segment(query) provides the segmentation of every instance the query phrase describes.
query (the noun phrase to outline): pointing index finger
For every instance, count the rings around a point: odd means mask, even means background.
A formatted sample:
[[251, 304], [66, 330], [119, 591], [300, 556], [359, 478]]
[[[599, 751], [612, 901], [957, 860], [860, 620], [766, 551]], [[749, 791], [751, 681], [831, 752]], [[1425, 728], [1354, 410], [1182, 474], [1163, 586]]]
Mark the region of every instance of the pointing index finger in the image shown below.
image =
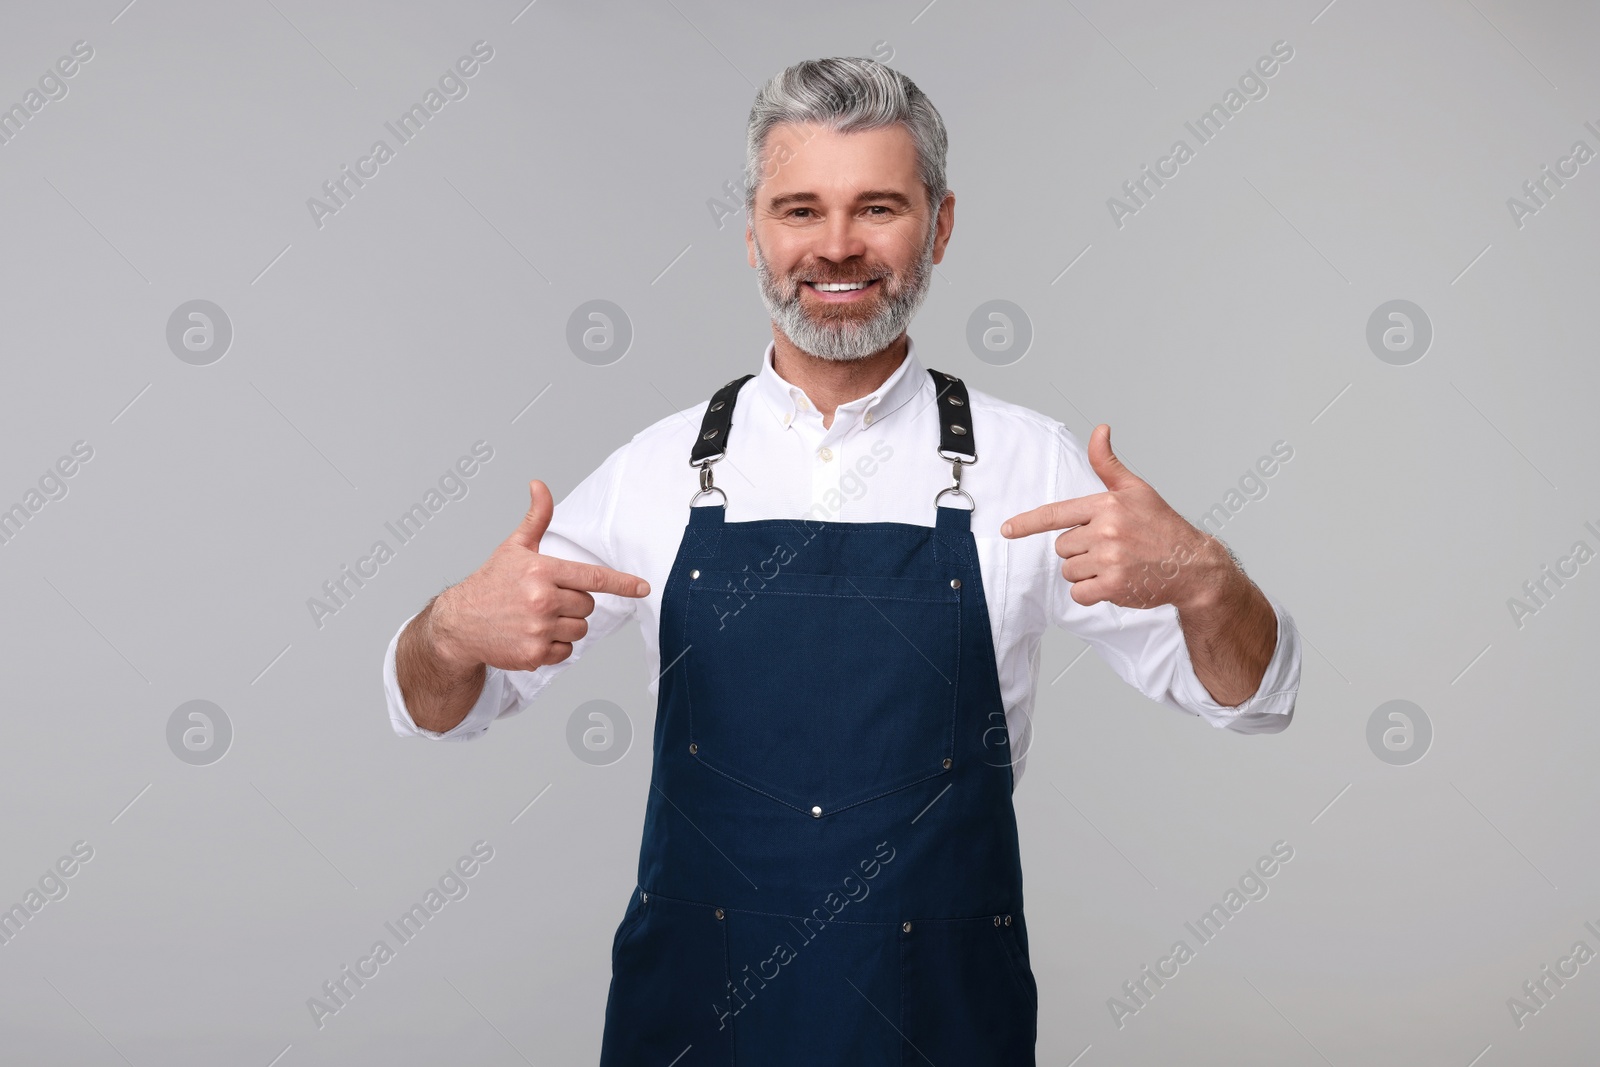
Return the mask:
[[1093, 514], [1084, 497], [1048, 503], [1013, 517], [1002, 524], [1001, 531], [1003, 536], [1014, 538], [1052, 530], [1060, 530], [1084, 524], [1090, 521]]
[[614, 570], [603, 565], [561, 560], [561, 564], [554, 574], [555, 583], [563, 588], [592, 592], [599, 592], [628, 597], [644, 597], [649, 591], [648, 583], [634, 575]]

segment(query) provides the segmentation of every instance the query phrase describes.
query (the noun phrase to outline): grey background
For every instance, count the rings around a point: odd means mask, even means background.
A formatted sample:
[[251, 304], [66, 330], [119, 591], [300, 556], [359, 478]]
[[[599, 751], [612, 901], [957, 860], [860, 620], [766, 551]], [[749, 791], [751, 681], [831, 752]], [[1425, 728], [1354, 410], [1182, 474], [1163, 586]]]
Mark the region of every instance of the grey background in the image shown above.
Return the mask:
[[[1600, 121], [1596, 6], [1572, 2], [1112, 4], [569, 2], [311, 4], [298, 0], [11, 3], [0, 32], [0, 101], [9, 107], [78, 39], [96, 54], [0, 153], [0, 294], [6, 379], [0, 407], [0, 503], [9, 508], [80, 438], [95, 455], [0, 553], [6, 740], [0, 748], [0, 904], [15, 902], [79, 839], [95, 856], [0, 954], [0, 1032], [7, 1062], [54, 1064], [578, 1063], [597, 1056], [613, 932], [634, 881], [653, 713], [636, 635], [603, 641], [527, 710], [470, 745], [401, 741], [390, 732], [377, 672], [392, 631], [430, 595], [472, 571], [524, 513], [530, 476], [562, 495], [634, 431], [753, 369], [769, 334], [736, 218], [719, 229], [706, 203], [741, 175], [744, 123], [757, 84], [802, 57], [875, 54], [916, 79], [948, 122], [958, 225], [913, 333], [924, 362], [1088, 432], [1109, 421], [1118, 453], [1194, 521], [1281, 439], [1295, 455], [1221, 531], [1257, 582], [1289, 606], [1307, 642], [1297, 716], [1285, 734], [1241, 738], [1146, 700], [1063, 632], [1046, 640], [1034, 745], [1018, 796], [1044, 1064], [1558, 1064], [1594, 1056], [1600, 964], [1590, 964], [1519, 1030], [1505, 1003], [1600, 921], [1592, 664], [1600, 565], [1589, 564], [1519, 629], [1505, 603], [1600, 521], [1591, 411], [1600, 163], [1591, 163], [1519, 230], [1504, 202]], [[480, 438], [496, 450], [469, 488], [319, 630], [305, 604]], [[319, 230], [304, 204], [480, 38], [496, 51], [456, 99]], [[480, 838], [496, 850], [469, 886], [320, 1030], [305, 1004]], [[1295, 57], [1138, 215], [1114, 226], [1105, 203], [1280, 39]], [[1120, 1031], [1106, 1005], [1280, 839], [1296, 856]], [[232, 320], [232, 349], [209, 367], [180, 362], [165, 344], [168, 315], [191, 299], [214, 300]], [[619, 762], [594, 767], [568, 749], [568, 714], [591, 699], [613, 700], [632, 718], [636, 743]], [[994, 367], [965, 347], [968, 314], [992, 298], [1023, 307], [1034, 331], [1026, 358]], [[567, 349], [567, 316], [592, 298], [618, 303], [635, 331], [625, 358], [594, 367]], [[1435, 339], [1421, 361], [1393, 367], [1366, 346], [1367, 316], [1394, 298], [1425, 308]], [[1372, 710], [1400, 698], [1424, 708], [1434, 732], [1426, 759], [1394, 767], [1367, 747]], [[190, 766], [167, 747], [173, 709], [200, 698], [224, 708], [234, 735], [221, 761]]]

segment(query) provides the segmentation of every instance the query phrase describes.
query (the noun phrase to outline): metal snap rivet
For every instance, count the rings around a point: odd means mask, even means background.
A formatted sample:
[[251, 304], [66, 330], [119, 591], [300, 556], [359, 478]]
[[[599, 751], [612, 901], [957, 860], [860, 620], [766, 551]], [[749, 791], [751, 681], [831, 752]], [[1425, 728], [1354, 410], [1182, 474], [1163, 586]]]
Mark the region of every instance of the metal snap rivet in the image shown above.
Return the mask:
[[946, 770], [952, 766], [952, 758], [947, 757], [942, 760], [942, 765]]
[[954, 406], [963, 406], [964, 402], [961, 398], [952, 394], [947, 397], [947, 402]]
[[822, 813], [822, 808], [819, 806], [813, 806], [811, 810], [811, 814], [815, 817], [819, 817]]
[[698, 750], [697, 743], [691, 742], [689, 745], [689, 750], [690, 754], [696, 754]]
[[723, 909], [719, 907], [715, 909], [715, 917], [719, 920], [724, 919], [724, 913]]
[[702, 440], [710, 440], [717, 436], [719, 430], [712, 428], [702, 435]]
[[965, 427], [959, 424], [951, 424], [950, 428], [953, 433], [959, 436], [966, 435], [968, 431]]
[[692, 579], [697, 579], [700, 575], [700, 571], [697, 569], [692, 569], [689, 576]]
[[725, 406], [725, 402], [721, 400], [717, 400], [711, 404], [709, 411], [716, 411], [720, 410]]
[[1002, 921], [1000, 916], [996, 915], [993, 919], [993, 926], [999, 927]]
[[958, 578], [954, 578], [950, 580], [950, 585], [952, 589], [957, 589], [961, 588], [961, 580]]
[[1004, 923], [1006, 926], [1010, 926], [1012, 922], [1012, 916], [1008, 914], [1004, 916]]
[[908, 921], [903, 923], [902, 928], [903, 932], [909, 933], [912, 927], [911, 923]]
[[647, 903], [649, 898], [647, 892], [641, 892], [641, 903]]

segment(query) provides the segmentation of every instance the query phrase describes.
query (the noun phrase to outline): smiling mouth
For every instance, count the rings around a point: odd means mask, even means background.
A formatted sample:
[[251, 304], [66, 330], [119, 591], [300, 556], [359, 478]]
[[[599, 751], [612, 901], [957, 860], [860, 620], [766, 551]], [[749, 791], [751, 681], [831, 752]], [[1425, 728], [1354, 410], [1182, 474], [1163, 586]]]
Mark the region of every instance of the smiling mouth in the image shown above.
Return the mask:
[[879, 284], [880, 279], [868, 279], [863, 281], [843, 282], [820, 282], [806, 281], [802, 284], [816, 292], [831, 294], [844, 294], [863, 291]]

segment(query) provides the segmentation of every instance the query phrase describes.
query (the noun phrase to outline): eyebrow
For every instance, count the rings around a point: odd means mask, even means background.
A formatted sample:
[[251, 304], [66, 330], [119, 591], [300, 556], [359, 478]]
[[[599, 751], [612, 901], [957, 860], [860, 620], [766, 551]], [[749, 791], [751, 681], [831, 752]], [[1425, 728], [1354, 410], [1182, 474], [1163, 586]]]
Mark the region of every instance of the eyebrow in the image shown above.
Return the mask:
[[[900, 192], [893, 190], [868, 190], [857, 194], [856, 203], [876, 201], [888, 201], [903, 209], [909, 209], [913, 206], [911, 200]], [[785, 207], [803, 204], [807, 205], [820, 203], [821, 199], [817, 194], [809, 192], [800, 192], [773, 198], [768, 205], [770, 210], [779, 210]]]

